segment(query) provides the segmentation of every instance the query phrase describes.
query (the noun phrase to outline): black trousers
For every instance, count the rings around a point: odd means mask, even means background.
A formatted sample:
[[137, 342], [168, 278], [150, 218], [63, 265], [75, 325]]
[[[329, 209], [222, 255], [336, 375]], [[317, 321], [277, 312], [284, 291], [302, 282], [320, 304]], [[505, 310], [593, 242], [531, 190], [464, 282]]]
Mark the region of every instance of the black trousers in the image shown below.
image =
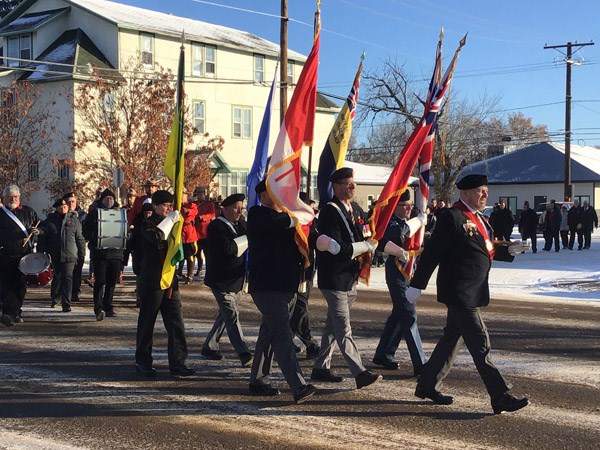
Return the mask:
[[51, 285], [51, 298], [58, 303], [59, 299], [63, 308], [70, 307], [73, 293], [73, 287], [74, 273], [77, 263], [75, 262], [62, 262], [53, 260], [52, 264], [54, 273]]
[[493, 399], [510, 390], [510, 385], [502, 376], [493, 363], [490, 355], [491, 345], [486, 326], [480, 314], [480, 308], [474, 308], [452, 305], [447, 305], [448, 310], [446, 325], [444, 329], [444, 333], [424, 367], [423, 372], [418, 381], [418, 385], [426, 390], [441, 390], [442, 383], [448, 374], [458, 353], [464, 342], [472, 357], [476, 367], [487, 389], [489, 396]]
[[313, 283], [312, 279], [306, 281], [306, 293], [297, 293], [296, 300], [292, 313], [290, 324], [292, 331], [301, 341], [307, 348], [311, 346], [318, 346], [318, 342], [313, 338], [310, 324], [310, 320], [308, 310], [308, 302]]
[[583, 234], [582, 230], [572, 227], [574, 228], [570, 228], [570, 235], [568, 248], [573, 249], [575, 241], [575, 237], [577, 236], [578, 247], [580, 250], [583, 246]]
[[113, 307], [112, 305], [115, 287], [118, 279], [121, 268], [121, 259], [108, 259], [98, 257], [94, 259], [94, 276], [95, 278], [93, 290], [94, 300], [94, 310], [97, 315], [101, 309], [107, 312], [112, 311]]
[[554, 241], [555, 251], [559, 251], [560, 247], [559, 234], [559, 230], [544, 230], [544, 237], [545, 241], [544, 250], [549, 251], [553, 248], [551, 247]]
[[10, 316], [14, 319], [21, 311], [26, 292], [26, 286], [23, 274], [18, 269], [19, 259], [15, 259], [5, 263], [0, 270], [0, 305], [2, 313]]
[[169, 299], [169, 290], [143, 290], [140, 294], [141, 302], [138, 319], [135, 356], [137, 365], [151, 366], [153, 362], [152, 352], [154, 327], [158, 313], [160, 312], [166, 329], [168, 342], [167, 346], [169, 365], [170, 370], [184, 367], [188, 353], [182, 312], [180, 291], [173, 291]]
[[79, 296], [81, 292], [82, 275], [82, 271], [84, 263], [83, 259], [81, 262], [76, 264], [73, 274], [72, 289], [72, 301], [79, 301]]

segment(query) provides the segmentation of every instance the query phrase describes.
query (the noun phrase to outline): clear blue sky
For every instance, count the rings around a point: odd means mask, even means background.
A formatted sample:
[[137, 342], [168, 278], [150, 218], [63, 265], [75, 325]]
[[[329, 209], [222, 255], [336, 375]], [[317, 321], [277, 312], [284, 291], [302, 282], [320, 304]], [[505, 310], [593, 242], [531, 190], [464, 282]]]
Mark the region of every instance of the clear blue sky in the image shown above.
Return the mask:
[[[499, 115], [520, 111], [532, 119], [534, 124], [547, 125], [550, 134], [558, 134], [555, 140], [562, 142], [564, 129], [566, 71], [563, 52], [543, 48], [545, 44], [555, 45], [596, 40], [599, 28], [600, 2], [591, 1], [537, 0], [506, 1], [458, 0], [321, 0], [322, 32], [318, 90], [343, 96], [347, 95], [363, 48], [366, 52], [365, 68], [371, 70], [381, 65], [381, 61], [390, 58], [404, 64], [408, 73], [416, 78], [429, 79], [439, 30], [443, 25], [445, 32], [445, 61], [447, 65], [460, 38], [468, 31], [468, 43], [462, 50], [452, 86], [452, 94], [476, 101], [485, 93], [489, 96], [501, 96]], [[279, 19], [268, 15], [279, 15], [281, 0], [115, 0], [123, 3], [205, 21], [244, 30], [275, 42], [279, 42]], [[585, 145], [600, 145], [600, 93], [595, 89], [600, 76], [599, 60], [600, 48], [599, 44], [580, 49], [573, 59], [582, 59], [582, 65], [572, 66], [572, 143]], [[308, 55], [312, 42], [312, 25], [316, 0], [289, 0], [289, 48]], [[235, 8], [258, 11], [267, 15], [260, 15]]]

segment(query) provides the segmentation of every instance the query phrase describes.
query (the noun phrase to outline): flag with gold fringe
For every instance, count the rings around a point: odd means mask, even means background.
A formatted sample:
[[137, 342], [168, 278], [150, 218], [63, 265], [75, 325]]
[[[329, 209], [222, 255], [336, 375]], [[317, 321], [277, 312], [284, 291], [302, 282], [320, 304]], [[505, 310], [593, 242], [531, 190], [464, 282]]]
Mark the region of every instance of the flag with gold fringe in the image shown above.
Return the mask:
[[[439, 83], [435, 83], [437, 71], [441, 70], [441, 41], [442, 35], [440, 35], [436, 56], [436, 62], [427, 99], [424, 105], [424, 112], [418, 124], [409, 138], [400, 154], [397, 162], [373, 209], [370, 226], [372, 230], [374, 240], [379, 241], [383, 236], [400, 196], [407, 188], [409, 177], [419, 158], [422, 157], [423, 164], [421, 168], [430, 167], [431, 156], [423, 155], [424, 151], [432, 154], [435, 122], [443, 100], [450, 83], [460, 51], [466, 42], [466, 34], [461, 40], [452, 60], [443, 77]], [[410, 254], [414, 257], [416, 250], [412, 249]], [[424, 158], [429, 158], [429, 166], [425, 162]]]
[[[184, 188], [184, 157], [183, 140], [184, 118], [184, 78], [185, 56], [182, 36], [182, 43], [180, 50], [176, 91], [176, 102], [173, 117], [172, 127], [163, 168], [164, 174], [170, 181], [174, 191], [175, 202], [173, 206], [175, 210], [181, 210], [182, 196]], [[178, 262], [183, 259], [183, 253], [181, 235], [184, 220], [179, 220], [174, 226], [168, 238], [168, 245], [167, 254], [163, 266], [161, 278], [161, 289], [166, 289], [171, 286]]]
[[266, 185], [269, 196], [280, 209], [289, 214], [295, 224], [295, 241], [308, 267], [308, 236], [310, 224], [314, 218], [314, 210], [299, 198], [301, 182], [301, 159], [303, 145], [312, 145], [313, 140], [316, 105], [316, 95], [318, 60], [320, 43], [320, 25], [317, 24], [313, 46], [299, 78], [277, 138], [271, 159], [266, 179]]

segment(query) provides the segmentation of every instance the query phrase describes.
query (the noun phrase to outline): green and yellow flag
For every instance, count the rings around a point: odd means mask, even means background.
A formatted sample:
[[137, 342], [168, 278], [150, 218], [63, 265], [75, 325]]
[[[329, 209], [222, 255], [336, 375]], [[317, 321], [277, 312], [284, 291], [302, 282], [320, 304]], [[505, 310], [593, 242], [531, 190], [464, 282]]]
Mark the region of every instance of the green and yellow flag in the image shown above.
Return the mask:
[[[176, 97], [176, 101], [171, 132], [164, 164], [163, 171], [166, 177], [170, 180], [174, 190], [174, 195], [175, 199], [174, 208], [179, 211], [181, 208], [184, 185], [184, 160], [183, 137], [184, 115], [184, 72], [185, 62], [183, 39], [180, 51], [177, 80]], [[172, 231], [168, 237], [168, 248], [166, 257], [163, 266], [161, 278], [161, 289], [167, 289], [171, 284], [176, 271], [176, 267], [179, 261], [183, 260], [183, 251], [181, 239], [181, 235], [183, 224], [183, 220], [179, 220], [174, 226]]]

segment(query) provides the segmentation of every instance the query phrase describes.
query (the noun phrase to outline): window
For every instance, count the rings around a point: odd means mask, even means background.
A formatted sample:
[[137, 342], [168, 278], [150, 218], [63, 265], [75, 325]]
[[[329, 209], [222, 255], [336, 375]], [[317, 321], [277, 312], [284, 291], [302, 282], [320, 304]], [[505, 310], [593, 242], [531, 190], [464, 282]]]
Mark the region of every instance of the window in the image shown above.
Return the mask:
[[259, 55], [255, 54], [254, 57], [254, 77], [253, 79], [255, 83], [263, 83], [265, 79], [264, 73], [265, 69], [265, 58], [263, 55]]
[[247, 107], [237, 107], [233, 106], [233, 132], [232, 134], [234, 138], [239, 138], [250, 139], [252, 136], [252, 112], [251, 108]]
[[537, 210], [537, 207], [539, 204], [547, 202], [547, 196], [534, 196], [534, 203], [533, 207]]
[[193, 115], [194, 127], [198, 133], [205, 134], [205, 101], [193, 101]]
[[218, 188], [218, 194], [224, 198], [235, 193], [240, 193], [247, 194], [247, 180], [248, 170], [235, 170], [230, 173], [221, 173], [216, 176]]
[[63, 160], [58, 160], [57, 163], [57, 174], [59, 179], [70, 179], [70, 165], [67, 161]]
[[115, 97], [113, 93], [107, 92], [104, 96], [103, 101], [104, 117], [106, 122], [110, 122], [110, 121], [114, 120], [115, 114]]
[[216, 47], [197, 43], [192, 43], [192, 76], [209, 77], [214, 77], [216, 70]]
[[154, 39], [153, 35], [147, 34], [140, 34], [141, 44], [141, 61], [144, 66], [149, 67], [154, 67]]
[[287, 69], [287, 79], [288, 87], [293, 86], [294, 84], [294, 68], [295, 62], [292, 60], [288, 60]]
[[30, 162], [28, 166], [28, 180], [31, 181], [35, 181], [39, 180], [39, 167], [37, 162]]
[[590, 197], [589, 195], [579, 195], [573, 197], [573, 201], [577, 200], [581, 206], [586, 201], [589, 203], [587, 204], [591, 204]]
[[8, 37], [7, 42], [7, 65], [10, 67], [18, 67], [27, 64], [27, 61], [21, 61], [18, 59], [25, 60], [30, 60], [32, 57], [32, 34], [24, 34], [22, 35]]

